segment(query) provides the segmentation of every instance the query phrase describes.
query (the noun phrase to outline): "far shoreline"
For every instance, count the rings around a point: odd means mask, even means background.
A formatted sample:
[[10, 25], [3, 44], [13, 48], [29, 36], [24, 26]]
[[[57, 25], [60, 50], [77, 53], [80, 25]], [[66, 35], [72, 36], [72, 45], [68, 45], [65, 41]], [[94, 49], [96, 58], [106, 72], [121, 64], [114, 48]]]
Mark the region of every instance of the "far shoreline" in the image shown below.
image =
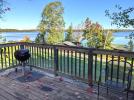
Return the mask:
[[[0, 29], [0, 32], [38, 32], [38, 30], [36, 29], [21, 29], [23, 30], [17, 29]], [[115, 32], [133, 32], [134, 30], [134, 29], [104, 29], [104, 32], [110, 31]], [[73, 32], [83, 32], [83, 30], [74, 29]], [[65, 29], [65, 32], [67, 32], [67, 29]]]

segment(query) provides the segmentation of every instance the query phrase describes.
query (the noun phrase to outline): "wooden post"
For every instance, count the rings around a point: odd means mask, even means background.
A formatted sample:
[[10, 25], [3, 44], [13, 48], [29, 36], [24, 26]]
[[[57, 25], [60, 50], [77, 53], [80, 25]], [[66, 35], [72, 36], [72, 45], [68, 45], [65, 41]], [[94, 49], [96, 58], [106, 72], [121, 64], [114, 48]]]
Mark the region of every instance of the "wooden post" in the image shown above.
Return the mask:
[[92, 53], [93, 49], [90, 48], [88, 52], [88, 80], [89, 86], [93, 86], [93, 81], [92, 79], [93, 77], [92, 78], [93, 74], [92, 76], [93, 71], [92, 73], [93, 69], [92, 71], [93, 67], [93, 51]]
[[54, 48], [54, 72], [55, 76], [58, 76], [58, 50], [55, 46]]

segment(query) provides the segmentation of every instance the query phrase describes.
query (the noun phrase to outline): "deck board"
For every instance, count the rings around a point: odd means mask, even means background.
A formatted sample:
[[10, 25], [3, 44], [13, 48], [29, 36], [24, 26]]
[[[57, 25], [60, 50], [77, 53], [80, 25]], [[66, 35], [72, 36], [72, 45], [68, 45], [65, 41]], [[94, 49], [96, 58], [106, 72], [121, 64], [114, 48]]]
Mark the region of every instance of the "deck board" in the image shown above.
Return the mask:
[[[21, 100], [19, 99], [24, 100], [43, 100], [41, 97], [41, 95], [39, 93], [32, 89], [34, 87], [30, 86], [30, 89], [27, 89], [28, 84], [22, 84], [14, 80], [12, 80], [8, 78], [7, 79], [1, 82], [0, 83], [0, 88], [2, 88], [8, 92], [12, 95], [16, 97], [17, 98], [19, 98], [16, 100]], [[7, 83], [9, 84], [4, 84]], [[9, 82], [10, 80], [10, 84]]]
[[[87, 92], [85, 87], [80, 87], [75, 84], [72, 83], [64, 80], [65, 81], [60, 81], [58, 77], [51, 77], [47, 75], [44, 73], [42, 73], [45, 76], [40, 77], [35, 80], [29, 82], [27, 78], [27, 81], [25, 82], [23, 82], [19, 80], [17, 80], [23, 76], [24, 75], [20, 72], [16, 73], [14, 72], [11, 72], [7, 73], [0, 75], [0, 100], [97, 100], [97, 94], [93, 93], [90, 94]], [[107, 98], [105, 98], [107, 97], [100, 96], [100, 99], [103, 100], [112, 100]], [[34, 73], [40, 73], [42, 72], [34, 71], [32, 72]], [[34, 74], [32, 76], [33, 79], [35, 77]], [[52, 91], [47, 91], [50, 89]], [[115, 99], [113, 100], [119, 100], [117, 99], [119, 98]]]

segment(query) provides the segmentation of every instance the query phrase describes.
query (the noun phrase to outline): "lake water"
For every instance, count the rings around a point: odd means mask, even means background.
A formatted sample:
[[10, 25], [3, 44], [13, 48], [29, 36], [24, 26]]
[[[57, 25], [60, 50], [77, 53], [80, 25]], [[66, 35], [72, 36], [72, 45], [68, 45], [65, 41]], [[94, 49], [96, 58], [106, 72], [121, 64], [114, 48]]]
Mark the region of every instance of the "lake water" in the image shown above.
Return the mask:
[[38, 33], [39, 32], [6, 32], [1, 34], [1, 35], [6, 38], [6, 41], [13, 41], [11, 40], [15, 41], [19, 41], [22, 40], [24, 36], [29, 36], [30, 38], [30, 40], [34, 41]]
[[[130, 39], [125, 38], [128, 37], [131, 32], [116, 32], [114, 33], [113, 34], [114, 39], [113, 42], [115, 44], [126, 44], [124, 45], [128, 44], [129, 40]], [[133, 41], [134, 43], [134, 40]]]
[[[24, 36], [29, 36], [32, 41], [34, 41], [38, 33], [39, 32], [8, 32], [0, 34], [7, 39], [6, 40], [6, 41], [10, 41], [15, 40], [13, 41], [18, 41], [22, 40]], [[117, 44], [126, 44], [124, 45], [128, 44], [129, 39], [126, 39], [126, 36], [129, 36], [130, 32], [115, 32], [117, 33], [113, 33], [113, 35], [114, 39], [112, 43]]]

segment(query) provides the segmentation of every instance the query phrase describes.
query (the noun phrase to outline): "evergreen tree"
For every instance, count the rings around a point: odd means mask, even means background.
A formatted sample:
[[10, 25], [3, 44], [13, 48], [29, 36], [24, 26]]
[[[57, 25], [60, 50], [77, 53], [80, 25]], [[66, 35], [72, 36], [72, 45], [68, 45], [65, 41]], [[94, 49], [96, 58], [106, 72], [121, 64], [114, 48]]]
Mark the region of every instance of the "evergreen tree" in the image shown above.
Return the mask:
[[72, 43], [73, 39], [73, 29], [71, 24], [67, 30], [67, 35], [65, 39], [67, 41], [71, 41]]

